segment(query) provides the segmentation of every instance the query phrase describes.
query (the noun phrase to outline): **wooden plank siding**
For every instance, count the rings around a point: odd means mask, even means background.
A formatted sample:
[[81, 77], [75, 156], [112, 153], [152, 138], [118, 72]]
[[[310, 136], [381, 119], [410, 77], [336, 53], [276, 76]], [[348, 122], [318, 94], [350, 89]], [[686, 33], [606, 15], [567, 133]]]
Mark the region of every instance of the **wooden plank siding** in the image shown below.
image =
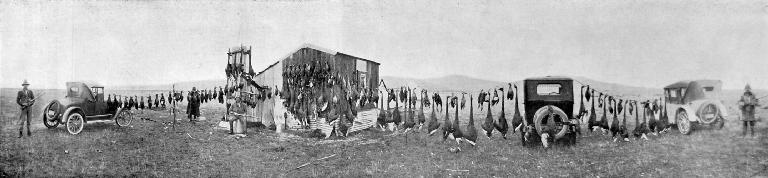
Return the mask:
[[[366, 83], [374, 92], [378, 93], [379, 75], [379, 68], [380, 64], [372, 61], [341, 53], [330, 53], [327, 51], [305, 46], [297, 50], [286, 57], [271, 65], [256, 75], [254, 79], [258, 84], [268, 86], [274, 90], [275, 85], [281, 91], [285, 91], [287, 86], [283, 81], [283, 70], [289, 68], [287, 66], [310, 63], [316, 61], [323, 63], [328, 62], [332, 69], [332, 73], [338, 73], [347, 77], [356, 77], [353, 72], [356, 71], [356, 66], [358, 61], [363, 61], [367, 63]], [[272, 111], [275, 101], [279, 98], [273, 97], [259, 104], [253, 111], [257, 116], [261, 116], [260, 120], [256, 118], [247, 120], [251, 122], [256, 122], [260, 121], [267, 125], [274, 123], [273, 119]], [[319, 96], [309, 96], [317, 98]]]

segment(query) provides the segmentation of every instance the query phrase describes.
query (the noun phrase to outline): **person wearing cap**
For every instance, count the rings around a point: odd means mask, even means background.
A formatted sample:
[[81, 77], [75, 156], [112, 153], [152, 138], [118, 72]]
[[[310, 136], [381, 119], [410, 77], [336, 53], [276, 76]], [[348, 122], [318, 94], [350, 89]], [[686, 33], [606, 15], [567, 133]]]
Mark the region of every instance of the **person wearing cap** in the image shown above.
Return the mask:
[[742, 114], [740, 118], [743, 122], [743, 126], [744, 130], [743, 131], [742, 136], [746, 136], [748, 129], [751, 129], [751, 136], [754, 136], [754, 124], [756, 120], [755, 115], [755, 108], [759, 105], [759, 101], [751, 91], [751, 88], [747, 83], [744, 93], [741, 97], [738, 103], [739, 103], [740, 109]]
[[23, 131], [24, 125], [26, 122], [27, 135], [31, 137], [30, 122], [30, 107], [34, 104], [35, 100], [34, 95], [32, 91], [28, 89], [29, 84], [27, 80], [24, 80], [22, 84], [22, 90], [18, 92], [17, 97], [17, 103], [21, 108], [19, 130], [19, 138], [23, 137]]

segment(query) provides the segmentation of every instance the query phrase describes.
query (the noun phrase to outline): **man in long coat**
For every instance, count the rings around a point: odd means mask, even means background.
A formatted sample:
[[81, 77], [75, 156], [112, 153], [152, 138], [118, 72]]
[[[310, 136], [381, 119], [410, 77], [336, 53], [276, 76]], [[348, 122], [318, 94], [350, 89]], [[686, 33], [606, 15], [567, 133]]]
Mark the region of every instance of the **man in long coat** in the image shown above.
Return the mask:
[[746, 85], [744, 94], [741, 97], [738, 103], [739, 103], [740, 109], [742, 114], [740, 118], [743, 122], [743, 126], [744, 130], [743, 131], [742, 136], [746, 136], [748, 129], [751, 129], [751, 136], [754, 136], [754, 124], [756, 120], [755, 113], [755, 108], [759, 105], [759, 101], [751, 91], [751, 87], [748, 85]]
[[192, 91], [189, 92], [188, 103], [187, 109], [189, 121], [191, 122], [195, 121], [199, 117], [200, 95], [197, 91], [195, 87], [193, 87]]

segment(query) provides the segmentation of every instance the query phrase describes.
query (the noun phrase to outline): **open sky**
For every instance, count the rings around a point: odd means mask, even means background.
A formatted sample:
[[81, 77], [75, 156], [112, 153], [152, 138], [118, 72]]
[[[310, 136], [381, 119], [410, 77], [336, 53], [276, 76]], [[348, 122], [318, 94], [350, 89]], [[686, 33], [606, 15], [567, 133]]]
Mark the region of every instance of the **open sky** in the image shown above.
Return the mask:
[[768, 88], [768, 1], [610, 0], [532, 0], [365, 1], [239, 1], [229, 2], [207, 1], [106, 1], [48, 2], [1, 1], [0, 7], [0, 87], [18, 87], [23, 79], [28, 79], [34, 88], [62, 88], [67, 80], [93, 80], [108, 85], [166, 84], [179, 81], [223, 79], [227, 49], [241, 44], [252, 46], [254, 69], [259, 71], [304, 44], [308, 43], [382, 63], [380, 75], [405, 77], [426, 78], [457, 74], [499, 81], [512, 81], [528, 77], [548, 75], [576, 75], [603, 81], [658, 88], [678, 80], [707, 78], [723, 80], [725, 88], [742, 88], [746, 82], [757, 88]]

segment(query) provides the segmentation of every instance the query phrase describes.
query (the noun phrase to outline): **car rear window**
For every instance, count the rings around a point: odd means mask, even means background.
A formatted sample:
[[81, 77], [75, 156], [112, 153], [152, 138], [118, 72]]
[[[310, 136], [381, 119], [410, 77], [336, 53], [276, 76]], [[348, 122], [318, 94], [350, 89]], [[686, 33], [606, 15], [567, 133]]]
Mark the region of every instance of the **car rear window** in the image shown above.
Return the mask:
[[536, 90], [538, 95], [546, 96], [559, 95], [561, 94], [561, 87], [563, 87], [559, 84], [538, 84]]
[[78, 97], [80, 96], [80, 92], [79, 87], [71, 87], [68, 92], [68, 96], [74, 97]]

